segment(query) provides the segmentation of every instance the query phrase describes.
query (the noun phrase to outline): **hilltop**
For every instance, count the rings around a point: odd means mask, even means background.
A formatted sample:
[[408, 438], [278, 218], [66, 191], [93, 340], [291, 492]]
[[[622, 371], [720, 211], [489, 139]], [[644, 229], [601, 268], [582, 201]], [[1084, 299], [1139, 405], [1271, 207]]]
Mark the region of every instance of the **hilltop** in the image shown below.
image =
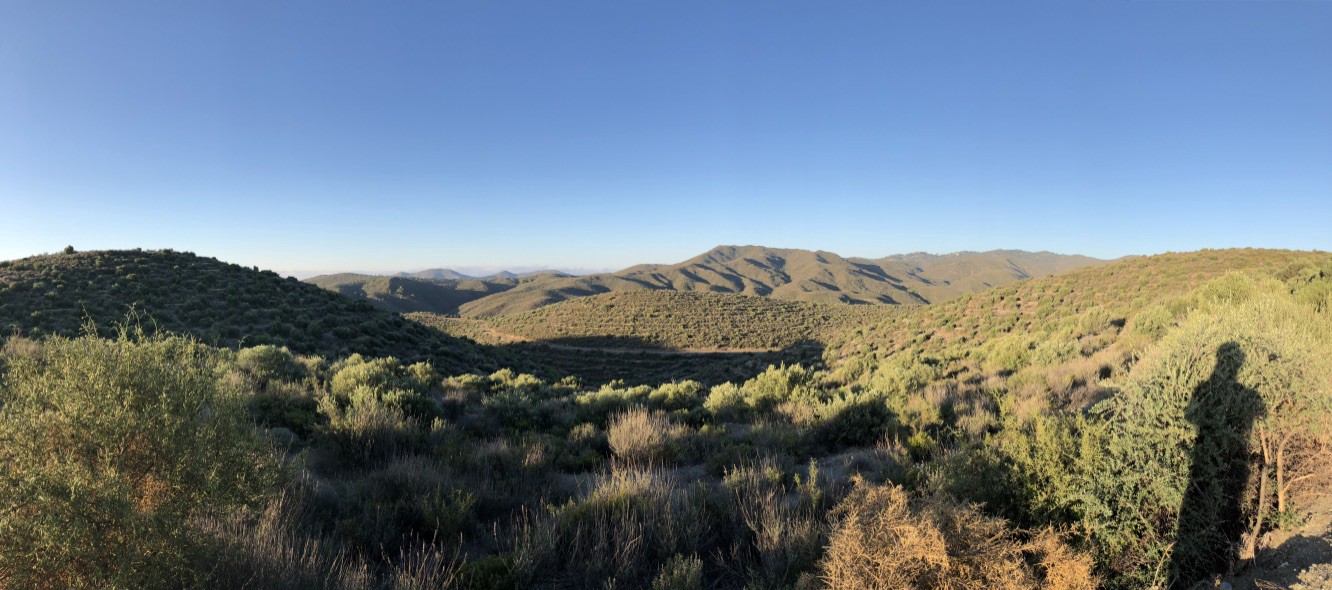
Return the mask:
[[47, 334], [76, 335], [88, 319], [105, 333], [132, 311], [140, 315], [141, 321], [167, 331], [194, 335], [208, 343], [231, 347], [270, 344], [285, 346], [298, 353], [340, 358], [356, 352], [368, 356], [392, 356], [406, 360], [431, 360], [441, 372], [461, 372], [491, 365], [479, 348], [469, 342], [445, 336], [373, 306], [271, 272], [231, 264], [185, 252], [127, 250], [45, 255], [0, 263], [0, 331], [32, 336]]
[[614, 273], [540, 280], [463, 305], [460, 310], [463, 316], [482, 317], [519, 313], [570, 299], [609, 292], [661, 290], [742, 294], [813, 303], [875, 304], [922, 304], [945, 300], [972, 291], [1104, 262], [1081, 256], [1004, 251], [942, 255], [909, 255], [877, 259], [845, 258], [830, 252], [745, 246], [722, 246], [678, 264], [639, 265]]

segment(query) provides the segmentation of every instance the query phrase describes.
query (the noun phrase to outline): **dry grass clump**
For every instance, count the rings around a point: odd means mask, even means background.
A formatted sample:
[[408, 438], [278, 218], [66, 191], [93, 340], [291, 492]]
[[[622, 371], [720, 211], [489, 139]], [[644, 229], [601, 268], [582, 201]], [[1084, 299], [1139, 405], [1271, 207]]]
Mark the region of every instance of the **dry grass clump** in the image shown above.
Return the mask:
[[688, 433], [688, 427], [674, 424], [662, 413], [653, 413], [641, 408], [635, 408], [612, 418], [607, 430], [608, 443], [616, 457], [634, 463], [658, 461], [666, 459], [673, 455], [674, 448]]
[[[515, 567], [522, 587], [604, 587], [613, 582], [618, 587], [636, 588], [649, 586], [659, 577], [662, 564], [677, 556], [699, 555], [713, 534], [709, 519], [696, 488], [683, 485], [669, 472], [653, 469], [628, 469], [614, 471], [599, 478], [585, 497], [551, 509], [548, 515], [520, 521], [515, 542]], [[685, 563], [667, 576], [669, 581], [692, 578]]]
[[261, 510], [254, 513], [240, 513], [224, 518], [213, 517], [200, 520], [199, 531], [217, 542], [221, 549], [210, 557], [208, 584], [212, 588], [222, 589], [263, 588], [349, 590], [368, 590], [374, 587], [374, 578], [367, 563], [332, 540], [302, 532], [297, 517], [299, 502], [284, 494], [270, 502]]
[[1024, 548], [1029, 563], [1034, 563], [1040, 588], [1067, 590], [1090, 590], [1097, 587], [1096, 579], [1093, 572], [1094, 562], [1089, 554], [1077, 552], [1066, 543], [1066, 536], [1048, 527], [1032, 536]]
[[833, 589], [924, 589], [963, 590], [997, 588], [1023, 589], [1048, 588], [1079, 590], [1094, 587], [1090, 558], [1074, 553], [1058, 535], [1041, 532], [1031, 543], [1024, 543], [1003, 519], [986, 516], [973, 505], [963, 504], [941, 495], [913, 501], [900, 487], [862, 485], [858, 485], [833, 512], [840, 521], [833, 532], [822, 565], [824, 582]]

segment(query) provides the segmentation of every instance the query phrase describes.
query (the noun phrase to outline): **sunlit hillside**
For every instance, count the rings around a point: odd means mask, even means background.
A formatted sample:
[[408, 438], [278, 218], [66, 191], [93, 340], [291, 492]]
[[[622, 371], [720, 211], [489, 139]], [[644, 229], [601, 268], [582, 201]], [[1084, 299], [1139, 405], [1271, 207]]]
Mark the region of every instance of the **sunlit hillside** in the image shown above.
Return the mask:
[[871, 323], [898, 310], [889, 307], [802, 303], [753, 296], [669, 291], [644, 291], [605, 294], [575, 299], [520, 314], [484, 318], [484, 322], [498, 330], [528, 339], [582, 346], [678, 349], [761, 349], [789, 347], [802, 342], [821, 342], [852, 327]]
[[[683, 293], [611, 293], [486, 321], [414, 313], [410, 321], [316, 288], [187, 254], [122, 252], [52, 255], [4, 264], [6, 317], [31, 318], [0, 349], [0, 459], [10, 466], [0, 480], [0, 571], [20, 587], [58, 586], [344, 588], [645, 587], [792, 588], [931, 587], [939, 578], [964, 587], [1088, 589], [1183, 586], [1225, 575], [1235, 556], [1256, 555], [1317, 516], [1332, 483], [1332, 254], [1228, 249], [1143, 257], [1013, 283], [939, 304], [896, 308], [795, 303], [744, 296]], [[420, 347], [419, 362], [290, 340], [290, 348], [248, 345], [251, 333], [269, 334], [275, 322], [240, 324], [245, 304], [282, 311], [284, 296], [343, 318], [371, 318]], [[66, 337], [71, 305], [89, 294], [141, 293], [149, 287], [171, 296], [128, 298], [181, 334], [241, 331], [222, 347], [134, 328]], [[234, 306], [224, 315], [197, 314], [179, 286], [207, 286], [228, 278], [209, 302]], [[470, 368], [442, 370], [440, 342], [473, 352], [447, 357]], [[691, 350], [764, 344], [780, 349], [762, 353]], [[119, 532], [99, 553], [84, 552], [106, 529]], [[105, 506], [92, 520], [82, 506]]]

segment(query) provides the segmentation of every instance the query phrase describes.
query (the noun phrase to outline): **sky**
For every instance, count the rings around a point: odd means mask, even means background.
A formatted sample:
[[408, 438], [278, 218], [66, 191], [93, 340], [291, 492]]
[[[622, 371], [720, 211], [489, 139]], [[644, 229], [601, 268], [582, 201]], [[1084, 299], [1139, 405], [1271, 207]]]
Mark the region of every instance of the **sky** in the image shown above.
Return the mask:
[[291, 273], [511, 266], [597, 269], [682, 261], [721, 243], [829, 250], [847, 256], [1014, 248], [1108, 257], [1221, 247], [1332, 248], [1332, 2], [1240, 1], [931, 2], [452, 1], [0, 2], [0, 260], [63, 249], [170, 248]]

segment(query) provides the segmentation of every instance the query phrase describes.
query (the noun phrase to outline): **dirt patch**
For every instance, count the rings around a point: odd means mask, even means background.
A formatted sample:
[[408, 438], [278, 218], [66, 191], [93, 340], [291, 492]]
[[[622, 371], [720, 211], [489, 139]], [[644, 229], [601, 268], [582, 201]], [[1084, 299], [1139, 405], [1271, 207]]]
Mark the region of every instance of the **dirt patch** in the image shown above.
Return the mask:
[[1332, 496], [1324, 496], [1311, 505], [1306, 523], [1300, 528], [1289, 531], [1274, 531], [1263, 536], [1261, 549], [1253, 564], [1215, 587], [1237, 590], [1274, 590], [1278, 589], [1301, 590], [1332, 590]]

